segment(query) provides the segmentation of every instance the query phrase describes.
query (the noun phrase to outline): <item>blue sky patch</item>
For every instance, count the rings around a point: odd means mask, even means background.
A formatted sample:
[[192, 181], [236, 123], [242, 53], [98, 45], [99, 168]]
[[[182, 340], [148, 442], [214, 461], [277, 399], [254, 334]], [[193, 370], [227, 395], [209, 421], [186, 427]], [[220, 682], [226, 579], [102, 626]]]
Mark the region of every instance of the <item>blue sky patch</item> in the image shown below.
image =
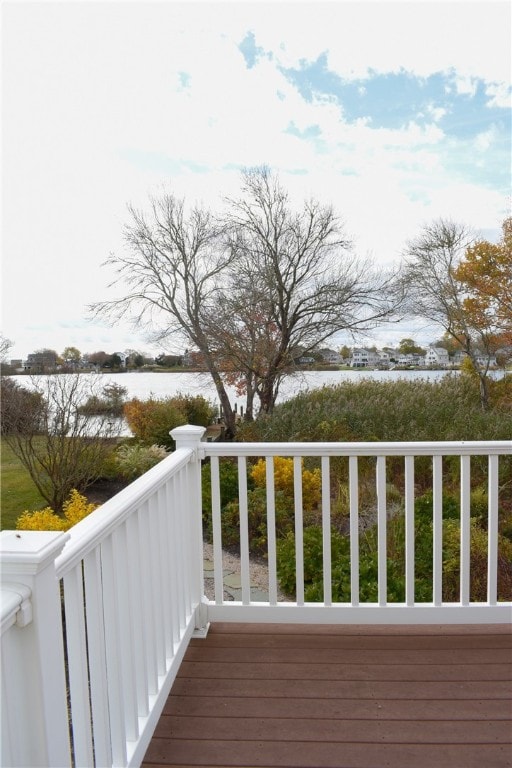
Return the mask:
[[255, 36], [253, 32], [249, 31], [238, 47], [242, 54], [245, 60], [247, 68], [250, 69], [254, 67], [257, 62], [265, 53], [263, 48], [256, 46]]
[[492, 124], [497, 125], [502, 133], [510, 136], [510, 115], [508, 110], [488, 106], [489, 101], [483, 81], [475, 81], [474, 93], [457, 93], [455, 73], [436, 73], [426, 78], [420, 78], [404, 70], [397, 73], [382, 74], [370, 72], [368, 77], [355, 80], [345, 80], [328, 68], [327, 52], [323, 52], [314, 62], [301, 61], [298, 68], [280, 68], [289, 82], [293, 84], [306, 101], [310, 102], [316, 97], [334, 97], [339, 104], [345, 119], [350, 123], [365, 117], [370, 127], [396, 130], [406, 127], [411, 121], [423, 126], [435, 122], [447, 135], [462, 139], [472, 138], [489, 129]]
[[178, 72], [179, 82], [181, 87], [186, 88], [190, 86], [191, 79], [189, 74], [183, 71], [179, 71], [181, 72]]
[[[297, 68], [280, 68], [281, 72], [307, 102], [327, 97], [339, 105], [341, 118], [349, 124], [364, 119], [369, 129], [401, 130], [413, 123], [423, 128], [435, 124], [444, 134], [438, 142], [438, 151], [445, 169], [456, 178], [467, 178], [468, 174], [478, 183], [491, 188], [499, 188], [506, 196], [510, 192], [510, 153], [511, 115], [508, 109], [491, 106], [484, 81], [473, 79], [471, 92], [458, 92], [455, 72], [437, 72], [424, 79], [406, 71], [382, 74], [371, 71], [367, 77], [354, 80], [345, 80], [328, 68], [327, 52], [323, 52], [314, 62], [302, 60]], [[321, 134], [318, 126], [310, 126], [300, 131], [292, 122], [285, 131], [300, 138], [312, 140], [317, 148], [321, 147]]]

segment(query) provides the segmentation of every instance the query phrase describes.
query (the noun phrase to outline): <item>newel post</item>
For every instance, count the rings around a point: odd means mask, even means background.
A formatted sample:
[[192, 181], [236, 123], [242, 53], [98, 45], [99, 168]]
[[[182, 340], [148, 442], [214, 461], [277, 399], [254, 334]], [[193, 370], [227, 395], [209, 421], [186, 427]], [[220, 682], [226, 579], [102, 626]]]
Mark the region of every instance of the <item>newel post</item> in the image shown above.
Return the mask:
[[[0, 535], [0, 558], [2, 587], [14, 591], [24, 591], [30, 606], [21, 622], [10, 630], [16, 632], [15, 654], [4, 670], [2, 685], [4, 689], [3, 700], [8, 702], [7, 711], [2, 711], [2, 730], [6, 729], [13, 736], [11, 766], [65, 767], [71, 764], [70, 751], [60, 588], [55, 571], [55, 560], [62, 550], [70, 534], [53, 531], [2, 531]], [[13, 725], [20, 731], [20, 739], [16, 738]]]
[[196, 634], [204, 634], [207, 630], [207, 610], [204, 595], [203, 544], [202, 511], [201, 461], [204, 456], [204, 450], [200, 444], [206, 430], [203, 426], [185, 425], [172, 429], [170, 433], [176, 444], [176, 450], [188, 449], [193, 452], [187, 468], [187, 506], [190, 510], [191, 516], [190, 524], [191, 528], [191, 580], [193, 592], [193, 600], [197, 603], [196, 616]]

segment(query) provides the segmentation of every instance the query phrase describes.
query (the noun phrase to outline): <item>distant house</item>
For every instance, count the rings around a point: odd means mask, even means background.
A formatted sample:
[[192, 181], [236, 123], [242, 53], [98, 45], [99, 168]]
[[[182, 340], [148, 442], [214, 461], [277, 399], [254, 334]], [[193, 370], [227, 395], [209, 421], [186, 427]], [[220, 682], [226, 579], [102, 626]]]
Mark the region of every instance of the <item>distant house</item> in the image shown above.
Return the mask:
[[[476, 357], [476, 364], [482, 368], [489, 367], [493, 368], [498, 366], [497, 362], [496, 355], [492, 354], [489, 355], [477, 352]], [[463, 350], [460, 349], [455, 351], [450, 361], [452, 365], [457, 367], [461, 365], [468, 354]]]
[[430, 346], [427, 350], [425, 357], [425, 365], [431, 367], [448, 367], [450, 362], [449, 357], [448, 351], [441, 347], [436, 347]]
[[321, 355], [323, 361], [327, 363], [336, 364], [342, 362], [342, 358], [340, 354], [333, 350], [328, 348], [324, 348], [319, 350], [319, 354]]
[[401, 366], [414, 367], [421, 366], [425, 364], [425, 359], [423, 356], [413, 353], [407, 353], [405, 354], [399, 354], [397, 358], [397, 364]]
[[349, 362], [351, 367], [356, 368], [362, 368], [368, 366], [368, 351], [363, 348], [357, 348], [353, 347], [351, 357]]
[[44, 350], [42, 351], [29, 354], [23, 365], [24, 370], [34, 373], [42, 373], [51, 370], [55, 370], [57, 367], [57, 354], [51, 350]]
[[385, 369], [389, 368], [391, 363], [390, 356], [389, 352], [385, 350], [379, 350], [377, 353], [379, 357], [379, 360], [377, 364], [380, 369]]
[[352, 350], [352, 355], [349, 362], [351, 367], [356, 368], [362, 368], [379, 366], [381, 362], [381, 353], [363, 348], [358, 348], [354, 347]]

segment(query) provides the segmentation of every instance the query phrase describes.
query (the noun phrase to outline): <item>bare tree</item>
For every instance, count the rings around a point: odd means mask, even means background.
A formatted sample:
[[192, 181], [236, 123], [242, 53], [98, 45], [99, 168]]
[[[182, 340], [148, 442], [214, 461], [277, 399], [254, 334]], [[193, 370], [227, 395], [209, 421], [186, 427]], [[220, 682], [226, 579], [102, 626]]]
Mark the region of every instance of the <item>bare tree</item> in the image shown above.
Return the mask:
[[[438, 219], [424, 227], [419, 236], [407, 244], [405, 256], [406, 261], [404, 274], [407, 291], [409, 311], [440, 326], [468, 356], [479, 378], [481, 406], [486, 409], [489, 403], [488, 382], [489, 365], [493, 354], [494, 335], [489, 326], [473, 323], [474, 318], [465, 301], [467, 295], [465, 286], [456, 276], [457, 269], [465, 253], [474, 241], [474, 236], [466, 226], [449, 220]], [[482, 355], [486, 360], [482, 365]]]
[[131, 221], [125, 230], [127, 252], [108, 259], [128, 289], [124, 296], [95, 305], [93, 311], [116, 320], [127, 315], [140, 327], [145, 325], [159, 341], [177, 336], [197, 349], [217, 389], [229, 438], [234, 435], [236, 417], [226, 392], [225, 383], [235, 383], [247, 398], [246, 416], [252, 418], [254, 398], [258, 398], [261, 413], [271, 413], [283, 378], [295, 370], [294, 357], [299, 348], [307, 352], [340, 330], [362, 332], [392, 318], [399, 304], [394, 277], [378, 272], [368, 260], [357, 260], [331, 207], [322, 206], [316, 201], [306, 202], [299, 211], [294, 211], [283, 188], [267, 168], [244, 172], [241, 199], [229, 201], [226, 216], [219, 218], [196, 206], [187, 215], [184, 202], [169, 194], [152, 201], [149, 217], [129, 207]]
[[157, 341], [178, 336], [199, 350], [216, 388], [224, 414], [227, 436], [234, 436], [235, 416], [220, 372], [217, 358], [208, 335], [206, 318], [213, 315], [219, 299], [219, 286], [234, 256], [223, 247], [223, 228], [208, 211], [196, 206], [187, 215], [184, 202], [169, 193], [157, 200], [152, 200], [150, 217], [129, 206], [131, 221], [125, 228], [126, 253], [111, 256], [107, 263], [112, 264], [129, 291], [123, 297], [94, 305], [91, 309], [96, 313], [115, 320], [128, 316], [138, 327], [146, 327]]
[[[227, 318], [237, 317], [245, 329], [258, 329], [257, 342], [247, 347], [246, 361], [240, 360], [241, 370], [252, 377], [261, 412], [269, 413], [273, 410], [282, 380], [294, 370], [297, 350], [307, 353], [340, 331], [349, 331], [356, 335], [396, 316], [401, 302], [400, 282], [395, 275], [376, 269], [370, 259], [357, 259], [344, 233], [342, 223], [330, 206], [325, 206], [314, 200], [304, 202], [300, 210], [294, 211], [287, 193], [267, 167], [244, 171], [241, 199], [231, 200], [226, 227], [230, 237], [230, 248], [236, 256], [237, 275], [231, 275], [231, 286], [223, 301]], [[255, 349], [264, 350], [264, 354], [253, 354]], [[243, 279], [237, 287], [236, 282], [241, 273]]]
[[101, 476], [105, 459], [112, 449], [112, 439], [119, 435], [121, 422], [106, 415], [95, 416], [92, 422], [80, 413], [79, 406], [96, 394], [96, 382], [80, 374], [37, 376], [30, 377], [30, 391], [13, 382], [2, 380], [2, 432], [6, 441], [28, 471], [41, 495], [56, 513], [61, 513], [63, 504], [73, 489], [82, 491]]
[[7, 363], [7, 357], [13, 345], [13, 342], [2, 334], [0, 332], [0, 363]]

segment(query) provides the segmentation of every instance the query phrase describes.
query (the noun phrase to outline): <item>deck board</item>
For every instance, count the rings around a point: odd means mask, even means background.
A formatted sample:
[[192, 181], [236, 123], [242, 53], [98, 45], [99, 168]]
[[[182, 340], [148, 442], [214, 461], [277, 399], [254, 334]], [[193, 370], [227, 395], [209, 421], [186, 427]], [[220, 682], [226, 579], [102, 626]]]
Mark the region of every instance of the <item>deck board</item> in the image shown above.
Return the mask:
[[191, 641], [143, 762], [144, 768], [170, 766], [250, 767], [337, 768], [425, 768], [512, 768], [512, 628], [506, 625], [386, 626], [243, 625], [213, 624], [206, 639]]

